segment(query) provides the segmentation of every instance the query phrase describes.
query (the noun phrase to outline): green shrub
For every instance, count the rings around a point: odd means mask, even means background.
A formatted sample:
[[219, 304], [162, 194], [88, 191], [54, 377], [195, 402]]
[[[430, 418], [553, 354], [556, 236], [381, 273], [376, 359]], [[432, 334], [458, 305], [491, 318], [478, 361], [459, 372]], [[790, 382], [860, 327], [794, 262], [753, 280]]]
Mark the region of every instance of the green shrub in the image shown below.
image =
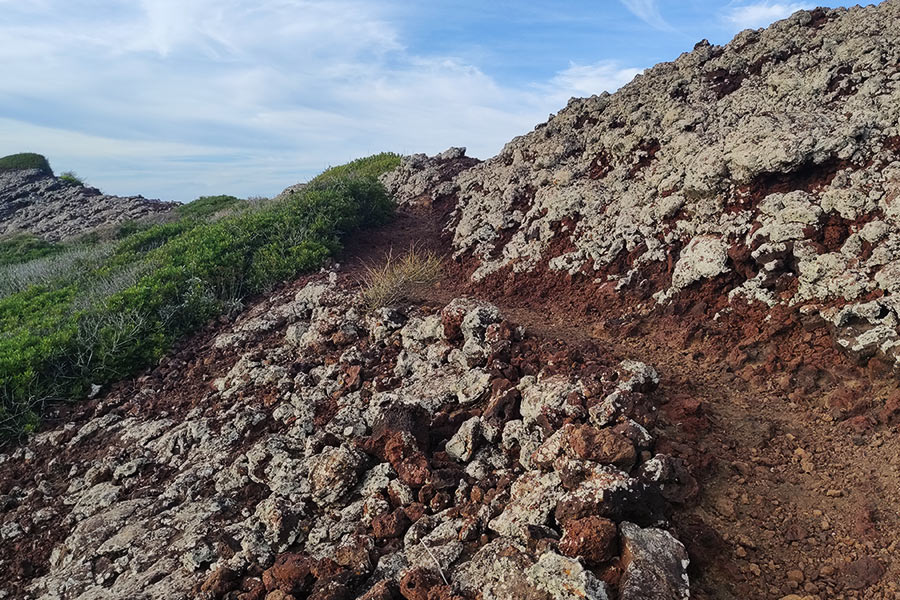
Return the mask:
[[401, 155], [389, 151], [368, 157], [357, 159], [346, 164], [329, 168], [312, 180], [310, 184], [331, 178], [340, 178], [350, 176], [358, 176], [376, 178], [383, 174], [396, 168], [400, 165]]
[[227, 195], [220, 195], [218, 196], [206, 196], [200, 197], [189, 203], [181, 205], [176, 208], [176, 212], [180, 217], [200, 219], [206, 219], [220, 212], [233, 207], [238, 204], [244, 202], [240, 199], [236, 197]]
[[84, 183], [82, 179], [80, 179], [74, 171], [66, 171], [59, 176], [58, 179], [69, 184], [80, 186], [84, 186]]
[[137, 229], [112, 244], [94, 246], [102, 259], [69, 264], [68, 268], [53, 270], [62, 261], [73, 259], [72, 251], [60, 254], [57, 262], [30, 265], [25, 269], [29, 284], [0, 299], [0, 443], [35, 427], [45, 402], [82, 398], [93, 384], [105, 385], [134, 373], [158, 360], [178, 338], [197, 330], [213, 318], [240, 305], [244, 298], [319, 267], [341, 247], [341, 240], [360, 229], [385, 222], [392, 214], [393, 204], [374, 174], [381, 169], [357, 160], [366, 168], [335, 170], [282, 201], [262, 203], [209, 222], [200, 218], [236, 203], [226, 200], [205, 200], [177, 221]]
[[66, 248], [61, 244], [46, 241], [34, 235], [26, 233], [15, 235], [0, 239], [0, 266], [28, 261], [52, 255], [62, 251]]
[[31, 169], [38, 169], [48, 175], [53, 175], [52, 170], [49, 163], [45, 157], [39, 154], [33, 153], [21, 153], [7, 156], [0, 158], [0, 173], [4, 172]]

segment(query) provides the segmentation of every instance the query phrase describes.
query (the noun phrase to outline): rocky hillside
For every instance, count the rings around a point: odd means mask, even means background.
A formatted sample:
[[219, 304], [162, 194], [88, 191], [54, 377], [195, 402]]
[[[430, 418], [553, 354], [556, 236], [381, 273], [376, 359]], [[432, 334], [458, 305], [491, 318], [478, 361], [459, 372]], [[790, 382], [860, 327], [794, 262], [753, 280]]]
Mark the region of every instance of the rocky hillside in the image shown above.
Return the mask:
[[[580, 289], [578, 302], [587, 314], [601, 314], [619, 324], [668, 309], [699, 330], [718, 323], [754, 321], [757, 329], [794, 330], [799, 323], [833, 330], [835, 344], [861, 363], [875, 357], [891, 368], [900, 366], [900, 306], [894, 295], [900, 288], [900, 49], [896, 25], [900, 19], [900, 3], [889, 1], [873, 7], [801, 12], [764, 30], [743, 32], [724, 48], [700, 42], [693, 51], [649, 70], [616, 93], [571, 100], [567, 107], [531, 132], [510, 142], [497, 156], [450, 178], [439, 176], [449, 156], [430, 161], [418, 156], [385, 180], [407, 202], [426, 197], [452, 197], [455, 203], [446, 231], [453, 236], [452, 251], [476, 283], [507, 295]], [[751, 346], [757, 332], [749, 331], [731, 359], [738, 363], [762, 360]]]
[[[356, 230], [327, 268], [251, 299], [242, 315], [223, 315], [137, 377], [101, 388], [89, 402], [53, 409], [40, 433], [0, 454], [0, 599], [197, 598], [239, 600], [662, 600], [759, 598], [892, 600], [900, 597], [900, 397], [896, 383], [900, 348], [900, 211], [900, 2], [889, 0], [875, 7], [802, 11], [764, 31], [743, 32], [724, 48], [701, 42], [693, 51], [647, 71], [616, 94], [579, 99], [484, 163], [455, 147], [435, 157], [412, 155], [380, 178], [400, 206], [392, 222], [379, 230]], [[446, 257], [439, 282], [375, 309], [365, 297], [367, 273], [409, 246]], [[309, 211], [303, 203], [261, 222], [249, 240]]]
[[146, 199], [140, 196], [124, 197], [105, 195], [97, 189], [55, 177], [51, 174], [39, 169], [24, 169], [0, 172], [0, 236], [19, 233], [31, 233], [49, 241], [58, 241], [80, 236], [96, 228], [138, 219], [171, 211], [178, 204]]
[[148, 376], [106, 396], [83, 415], [37, 436], [28, 446], [0, 458], [0, 563], [6, 579], [0, 586], [9, 598], [90, 598], [391, 599], [669, 599], [688, 599], [687, 552], [664, 528], [668, 502], [687, 500], [697, 489], [681, 460], [654, 452], [658, 374], [652, 367], [636, 361], [612, 361], [599, 350], [531, 339], [493, 305], [462, 297], [443, 305], [400, 306], [365, 315], [350, 280], [333, 273], [259, 303], [233, 325], [182, 350]]

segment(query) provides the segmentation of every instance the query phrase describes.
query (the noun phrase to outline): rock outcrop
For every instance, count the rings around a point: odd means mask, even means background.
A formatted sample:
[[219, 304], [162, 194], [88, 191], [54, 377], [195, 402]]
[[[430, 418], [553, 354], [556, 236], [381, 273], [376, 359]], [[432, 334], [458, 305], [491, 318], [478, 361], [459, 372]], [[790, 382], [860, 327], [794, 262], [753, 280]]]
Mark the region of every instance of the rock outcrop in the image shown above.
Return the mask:
[[835, 343], [863, 363], [874, 356], [900, 368], [900, 203], [900, 46], [896, 25], [900, 19], [900, 3], [888, 1], [876, 6], [799, 12], [765, 30], [742, 32], [725, 47], [700, 42], [693, 51], [647, 71], [616, 93], [575, 100], [531, 133], [512, 140], [496, 157], [465, 170], [451, 180], [439, 179], [447, 160], [414, 157], [384, 180], [410, 203], [433, 194], [455, 197], [457, 206], [447, 227], [455, 255], [484, 286], [531, 286], [538, 278], [593, 286], [595, 298], [609, 294], [620, 313], [643, 314], [674, 304], [700, 311], [700, 321], [718, 320], [754, 305], [753, 321], [813, 321], [834, 331]]
[[183, 352], [130, 388], [107, 395], [83, 418], [46, 432], [0, 459], [0, 573], [0, 597], [62, 599], [115, 598], [220, 598], [261, 599], [320, 598], [446, 599], [683, 598], [688, 586], [684, 548], [663, 530], [667, 495], [697, 485], [679, 461], [653, 451], [658, 376], [650, 366], [632, 361], [610, 362], [602, 351], [529, 338], [493, 305], [461, 297], [445, 305], [398, 306], [365, 315], [353, 290], [339, 284], [333, 273], [264, 301], [190, 353]]
[[102, 194], [98, 189], [66, 181], [55, 177], [37, 169], [0, 172], [0, 236], [21, 233], [30, 233], [50, 241], [57, 241], [80, 236], [96, 228], [138, 219], [171, 211], [177, 204], [146, 199], [140, 196], [120, 197]]

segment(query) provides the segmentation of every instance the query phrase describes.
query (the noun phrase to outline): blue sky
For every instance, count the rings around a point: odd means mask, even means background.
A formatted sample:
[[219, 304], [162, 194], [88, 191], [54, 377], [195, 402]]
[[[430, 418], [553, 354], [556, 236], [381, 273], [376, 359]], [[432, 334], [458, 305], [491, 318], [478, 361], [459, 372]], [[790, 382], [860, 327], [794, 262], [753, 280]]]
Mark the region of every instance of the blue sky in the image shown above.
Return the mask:
[[72, 170], [105, 192], [186, 201], [206, 194], [271, 195], [332, 165], [382, 150], [435, 153], [453, 145], [468, 146], [470, 155], [486, 158], [496, 154], [507, 140], [528, 131], [564, 106], [569, 97], [616, 90], [640, 71], [691, 49], [701, 38], [723, 44], [741, 29], [761, 27], [815, 3], [781, 0], [603, 0], [537, 1], [431, 0], [424, 2], [381, 0], [0, 0], [0, 156], [25, 150], [45, 154], [57, 172]]

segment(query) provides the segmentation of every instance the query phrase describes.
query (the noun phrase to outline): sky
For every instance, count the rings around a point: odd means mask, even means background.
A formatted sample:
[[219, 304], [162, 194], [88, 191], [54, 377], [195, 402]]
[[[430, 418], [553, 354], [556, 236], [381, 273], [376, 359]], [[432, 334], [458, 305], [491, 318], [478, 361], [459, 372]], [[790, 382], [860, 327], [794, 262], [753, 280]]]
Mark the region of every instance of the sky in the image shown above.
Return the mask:
[[47, 156], [56, 172], [75, 171], [85, 182], [114, 195], [137, 195], [185, 202], [202, 195], [270, 196], [331, 166], [381, 151], [437, 153], [451, 146], [467, 146], [469, 155], [489, 159], [511, 138], [525, 133], [565, 106], [568, 98], [615, 91], [643, 70], [691, 49], [701, 38], [722, 45], [743, 29], [762, 27], [818, 2], [760, 0], [537, 0], [531, 1], [431, 0], [0, 0], [0, 155], [33, 151]]

